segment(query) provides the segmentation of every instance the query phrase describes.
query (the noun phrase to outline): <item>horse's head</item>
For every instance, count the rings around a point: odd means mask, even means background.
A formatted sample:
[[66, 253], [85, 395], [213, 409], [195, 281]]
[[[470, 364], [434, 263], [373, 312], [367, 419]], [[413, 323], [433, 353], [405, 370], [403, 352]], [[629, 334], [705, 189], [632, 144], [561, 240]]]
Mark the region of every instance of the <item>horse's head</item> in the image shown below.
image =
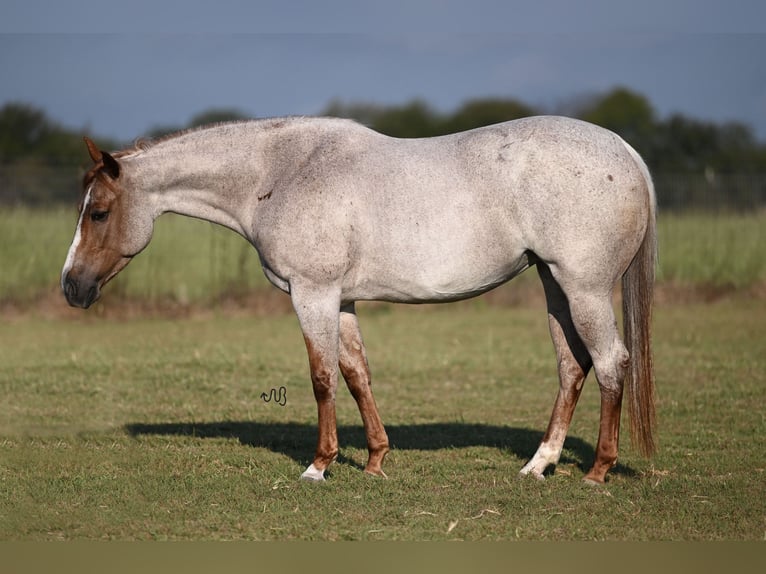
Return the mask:
[[127, 265], [150, 241], [153, 228], [153, 218], [149, 206], [133, 193], [129, 181], [118, 159], [107, 153], [100, 151], [92, 141], [84, 138], [94, 165], [83, 180], [83, 192], [76, 231], [62, 271], [61, 286], [69, 305], [87, 308], [99, 298], [101, 288]]

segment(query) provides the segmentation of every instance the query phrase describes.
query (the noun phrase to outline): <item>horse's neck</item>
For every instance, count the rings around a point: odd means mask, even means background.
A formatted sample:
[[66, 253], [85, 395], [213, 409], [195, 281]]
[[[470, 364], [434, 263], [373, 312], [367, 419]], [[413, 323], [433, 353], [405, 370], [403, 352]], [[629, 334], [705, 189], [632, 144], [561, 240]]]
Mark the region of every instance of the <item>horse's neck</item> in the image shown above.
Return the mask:
[[250, 239], [254, 228], [254, 219], [261, 187], [271, 179], [270, 171], [272, 162], [267, 161], [267, 154], [277, 134], [254, 125], [242, 124], [194, 132], [172, 138], [125, 159], [134, 165], [132, 172], [134, 184], [154, 198], [155, 216], [168, 211], [221, 224]]

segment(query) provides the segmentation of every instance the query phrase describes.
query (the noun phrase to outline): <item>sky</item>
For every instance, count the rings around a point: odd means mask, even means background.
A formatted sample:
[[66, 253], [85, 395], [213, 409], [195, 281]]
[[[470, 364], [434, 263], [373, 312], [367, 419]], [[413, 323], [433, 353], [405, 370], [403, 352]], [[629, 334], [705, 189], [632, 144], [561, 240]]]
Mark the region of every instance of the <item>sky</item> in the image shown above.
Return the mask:
[[128, 142], [159, 126], [184, 126], [194, 114], [213, 108], [234, 108], [251, 117], [319, 114], [331, 100], [397, 105], [419, 97], [443, 113], [453, 110], [466, 100], [485, 97], [514, 98], [547, 112], [558, 112], [574, 101], [622, 86], [647, 96], [660, 119], [676, 112], [705, 121], [737, 121], [749, 125], [761, 142], [766, 139], [766, 2], [751, 0], [645, 0], [641, 2], [540, 0], [536, 3], [474, 0], [470, 2], [423, 0], [375, 2], [202, 0], [124, 0], [120, 2], [84, 0], [3, 0], [0, 21], [0, 106], [10, 102], [28, 102], [45, 110], [51, 118], [67, 127]]

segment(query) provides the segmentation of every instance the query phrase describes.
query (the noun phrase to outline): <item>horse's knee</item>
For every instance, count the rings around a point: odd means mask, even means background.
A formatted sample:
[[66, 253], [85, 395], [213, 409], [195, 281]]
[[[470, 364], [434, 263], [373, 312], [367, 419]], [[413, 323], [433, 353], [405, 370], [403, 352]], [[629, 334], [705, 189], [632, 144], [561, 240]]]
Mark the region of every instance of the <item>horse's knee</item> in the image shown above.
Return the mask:
[[308, 337], [304, 336], [308, 354], [311, 378], [314, 394], [317, 401], [329, 400], [334, 400], [337, 386], [337, 372], [335, 362], [338, 359], [330, 360], [327, 353], [323, 353]]
[[327, 369], [320, 372], [312, 372], [311, 377], [313, 390], [315, 398], [318, 402], [329, 400], [334, 400], [336, 395], [337, 385], [337, 377]]
[[337, 371], [325, 361], [310, 357], [310, 370], [312, 385], [315, 397], [317, 401], [330, 400], [334, 400], [337, 386]]

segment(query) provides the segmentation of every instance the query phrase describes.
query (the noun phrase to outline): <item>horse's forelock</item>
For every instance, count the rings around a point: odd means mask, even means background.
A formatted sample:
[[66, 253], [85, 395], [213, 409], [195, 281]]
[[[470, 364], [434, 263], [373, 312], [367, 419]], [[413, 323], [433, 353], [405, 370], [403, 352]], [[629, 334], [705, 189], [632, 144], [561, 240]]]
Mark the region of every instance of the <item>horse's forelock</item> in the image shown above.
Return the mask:
[[99, 161], [83, 176], [82, 187], [78, 204], [78, 213], [82, 210], [85, 198], [88, 192], [93, 186], [96, 180], [100, 180], [101, 183], [105, 185], [113, 192], [117, 193], [120, 189], [108, 178], [104, 172], [105, 168], [103, 162]]
[[98, 162], [89, 170], [84, 174], [80, 196], [78, 203], [78, 213], [82, 210], [87, 192], [91, 187], [96, 178], [99, 171], [103, 166], [103, 162]]

